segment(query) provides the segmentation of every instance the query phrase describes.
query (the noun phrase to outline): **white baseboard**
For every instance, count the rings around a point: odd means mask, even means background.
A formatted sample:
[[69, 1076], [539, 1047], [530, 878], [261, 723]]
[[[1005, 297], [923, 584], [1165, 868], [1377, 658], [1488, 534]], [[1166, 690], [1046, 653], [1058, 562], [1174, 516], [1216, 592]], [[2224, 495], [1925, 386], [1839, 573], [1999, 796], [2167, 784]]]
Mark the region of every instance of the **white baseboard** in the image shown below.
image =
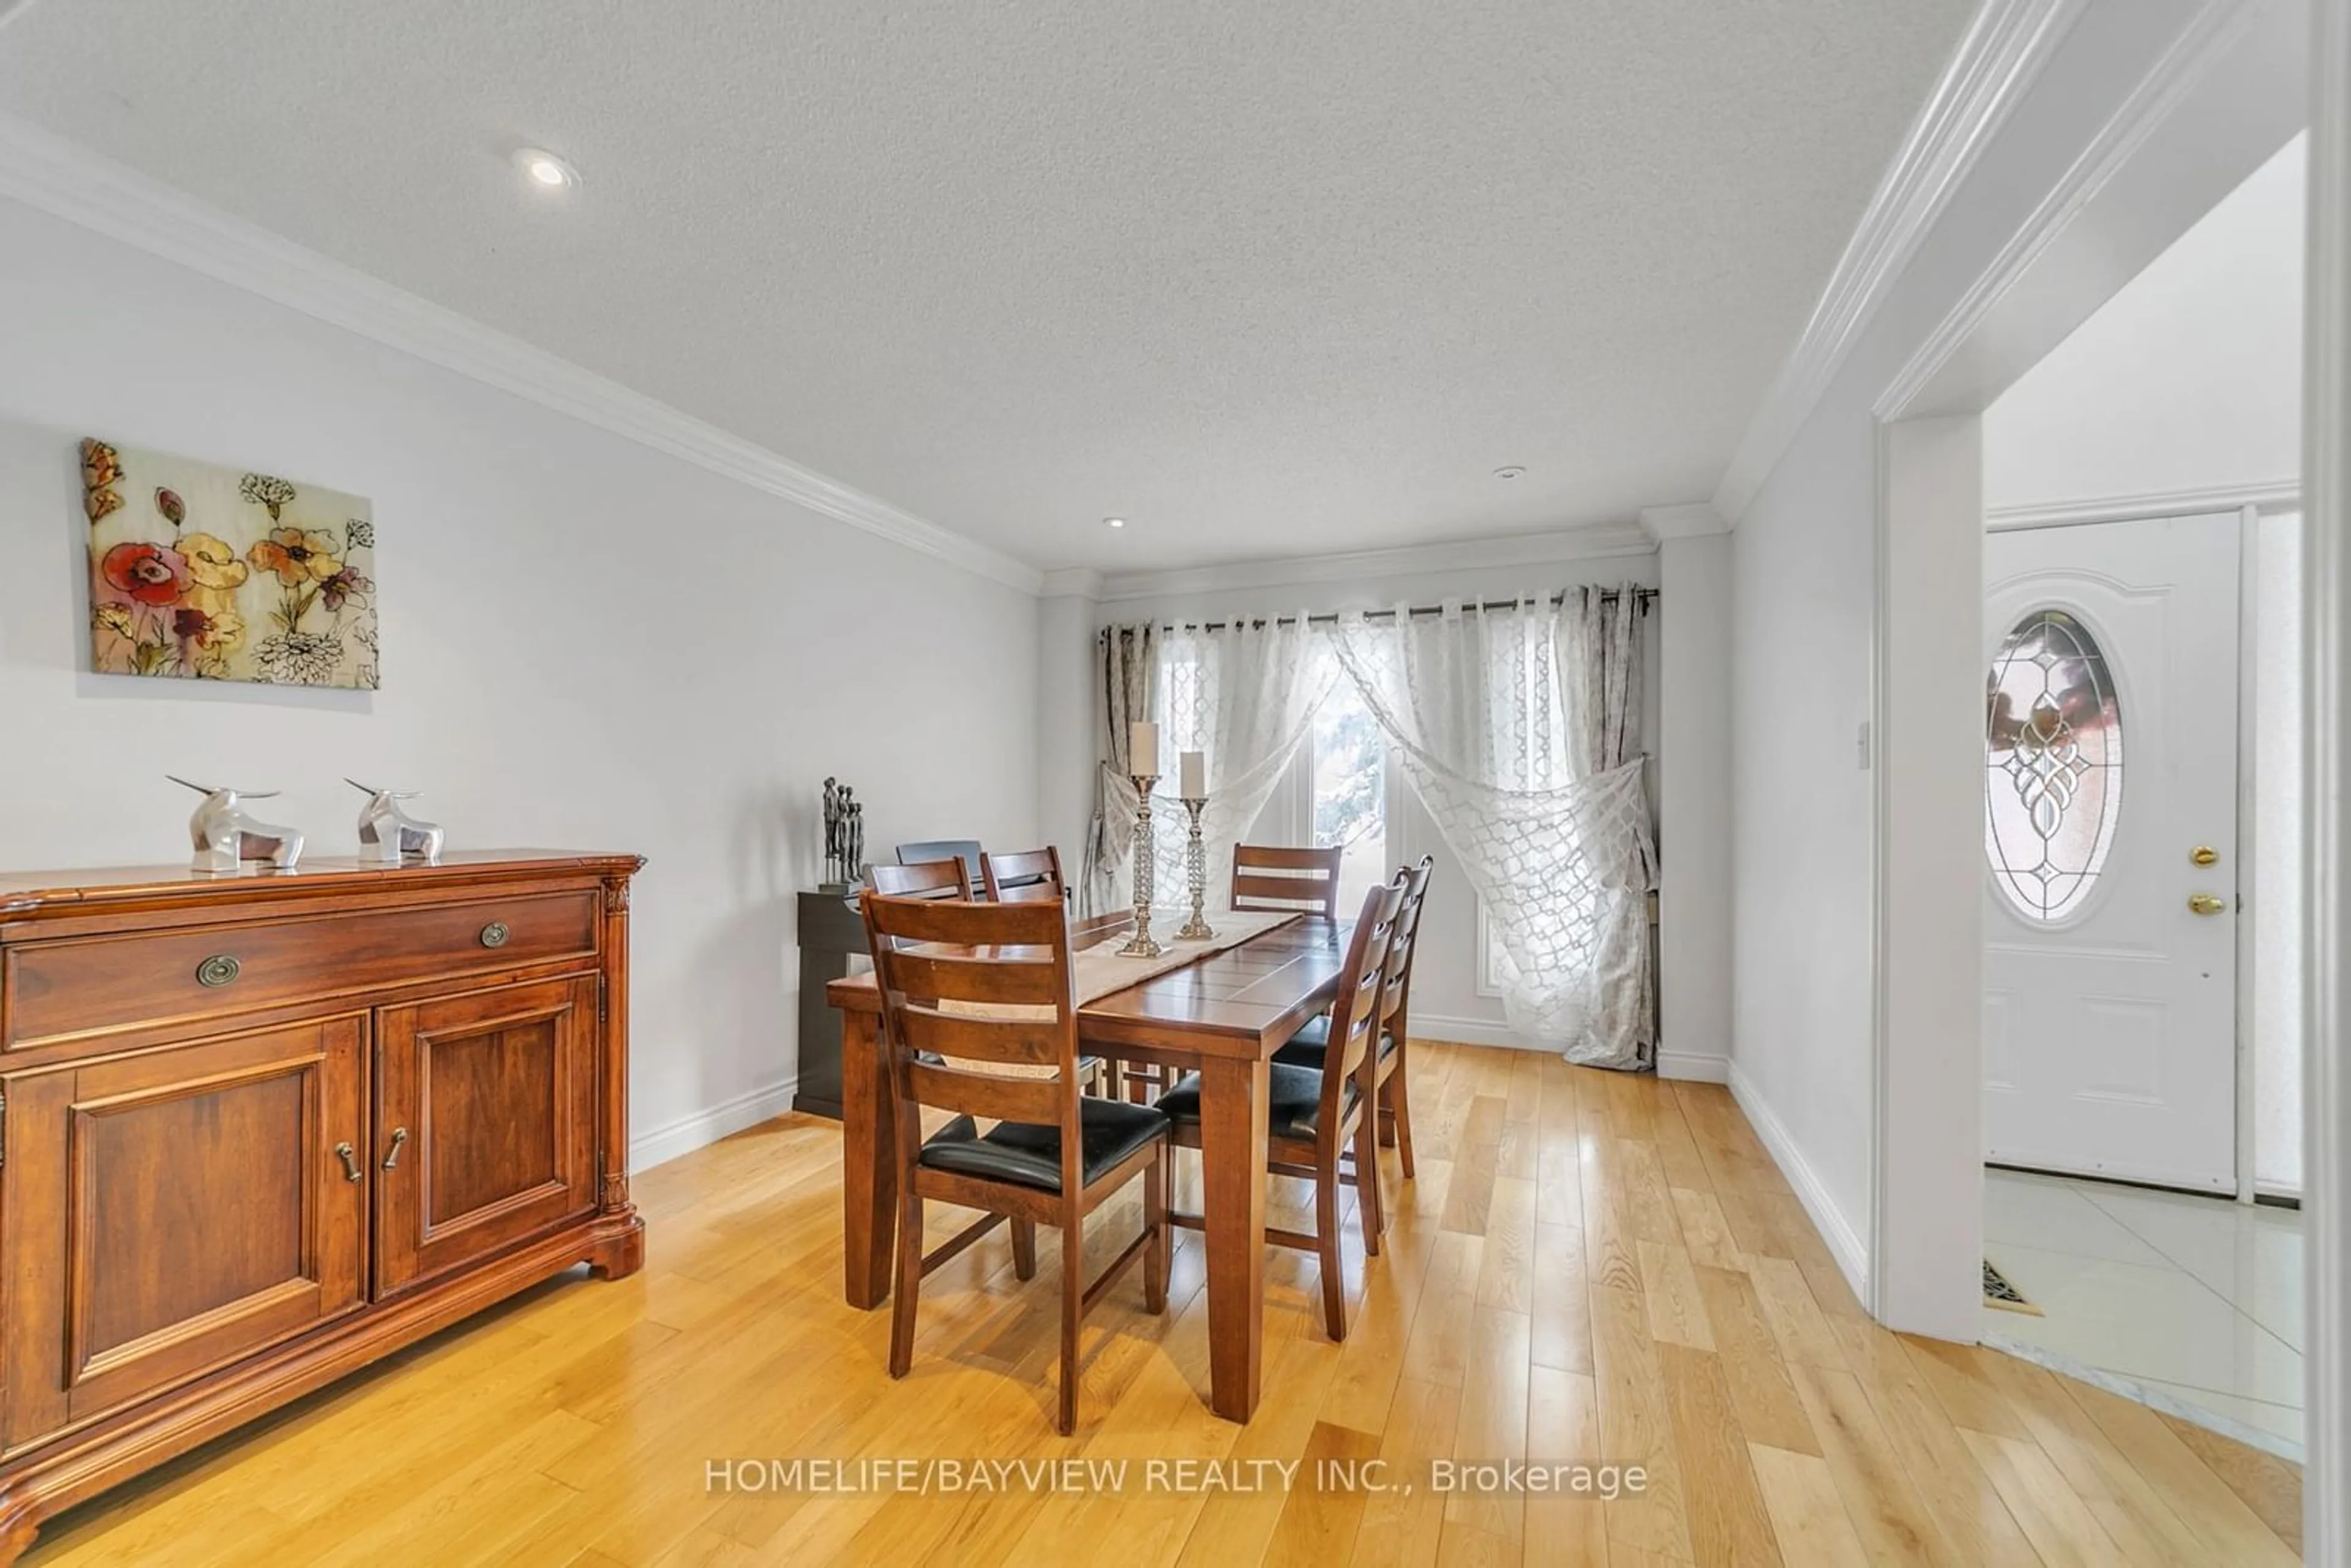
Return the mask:
[[1518, 1034], [1500, 1022], [1447, 1017], [1415, 1014], [1411, 1019], [1410, 1030], [1413, 1038], [1470, 1045], [1559, 1054], [1562, 1047], [1556, 1042], [1546, 1042]]
[[1803, 1156], [1786, 1126], [1734, 1061], [1729, 1063], [1727, 1081], [1737, 1103], [1819, 1230], [1858, 1300], [1868, 1302], [1869, 1252], [1859, 1233], [1829, 1197], [1826, 1188]]
[[[1563, 1050], [1559, 1042], [1540, 1040], [1514, 1032], [1502, 1023], [1460, 1018], [1415, 1015], [1411, 1032], [1417, 1039], [1557, 1055]], [[1712, 1082], [1728, 1082], [1729, 1059], [1717, 1054], [1660, 1051], [1657, 1056], [1657, 1072], [1661, 1078]]]
[[1666, 1050], [1661, 1048], [1657, 1054], [1657, 1072], [1661, 1078], [1714, 1083], [1729, 1082], [1730, 1063], [1728, 1058], [1719, 1054]]
[[659, 1166], [739, 1131], [789, 1112], [797, 1087], [797, 1076], [778, 1083], [762, 1086], [632, 1137], [630, 1147], [630, 1170], [636, 1173]]

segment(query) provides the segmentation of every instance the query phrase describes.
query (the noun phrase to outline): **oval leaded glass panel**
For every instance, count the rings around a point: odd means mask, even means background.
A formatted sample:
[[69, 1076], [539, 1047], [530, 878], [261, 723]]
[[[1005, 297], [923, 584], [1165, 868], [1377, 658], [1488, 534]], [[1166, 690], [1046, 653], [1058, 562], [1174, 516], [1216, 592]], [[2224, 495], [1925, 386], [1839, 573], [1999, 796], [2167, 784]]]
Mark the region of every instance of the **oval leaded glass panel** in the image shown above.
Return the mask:
[[2016, 913], [2033, 923], [2055, 922], [2074, 912], [2092, 893], [2110, 854], [2123, 785], [2121, 718], [2110, 666], [2103, 650], [2081, 621], [2063, 611], [2046, 608], [2028, 614], [2005, 639], [1993, 662], [1988, 681], [1986, 852], [1997, 884]]

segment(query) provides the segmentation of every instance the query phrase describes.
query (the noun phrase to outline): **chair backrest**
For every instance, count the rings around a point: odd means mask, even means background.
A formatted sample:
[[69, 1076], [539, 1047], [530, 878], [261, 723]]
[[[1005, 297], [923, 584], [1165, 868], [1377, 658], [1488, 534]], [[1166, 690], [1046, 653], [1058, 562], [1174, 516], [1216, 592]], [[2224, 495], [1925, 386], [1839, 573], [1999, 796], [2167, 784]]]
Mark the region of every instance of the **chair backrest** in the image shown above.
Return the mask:
[[967, 887], [971, 890], [967, 896], [977, 897], [981, 884], [982, 845], [977, 841], [933, 841], [901, 844], [894, 849], [900, 865], [914, 865], [947, 860], [958, 861], [963, 866]]
[[868, 894], [862, 898], [883, 1015], [883, 1040], [897, 1109], [902, 1157], [911, 1164], [920, 1141], [919, 1107], [928, 1106], [974, 1116], [1059, 1126], [1063, 1131], [1064, 1192], [1076, 1193], [1080, 1151], [1076, 1015], [1065, 912], [1059, 902], [1008, 905]]
[[1433, 872], [1433, 856], [1426, 854], [1417, 864], [1399, 872], [1405, 881], [1404, 902], [1395, 921], [1384, 978], [1384, 986], [1380, 1009], [1383, 1023], [1405, 1009], [1408, 996], [1417, 926], [1423, 903]]
[[960, 861], [945, 857], [925, 862], [910, 862], [893, 866], [877, 862], [866, 869], [870, 886], [876, 894], [895, 897], [911, 897], [926, 900], [966, 900], [971, 894]]
[[[1407, 874], [1400, 871], [1392, 882], [1369, 890], [1352, 933], [1333, 1006], [1325, 1049], [1318, 1128], [1336, 1136], [1346, 1081], [1359, 1078], [1373, 1057], [1373, 1047], [1382, 1018], [1381, 1006], [1387, 956], [1392, 947], [1395, 925], [1406, 894]], [[1369, 1092], [1373, 1086], [1364, 1082], [1358, 1086]]]
[[1311, 910], [1328, 919], [1337, 919], [1339, 887], [1343, 848], [1315, 849], [1241, 844], [1236, 847], [1230, 889], [1230, 906], [1237, 910]]
[[1040, 850], [1002, 854], [981, 853], [980, 868], [987, 896], [992, 902], [1033, 902], [1064, 897], [1064, 886], [1057, 848], [1050, 845]]

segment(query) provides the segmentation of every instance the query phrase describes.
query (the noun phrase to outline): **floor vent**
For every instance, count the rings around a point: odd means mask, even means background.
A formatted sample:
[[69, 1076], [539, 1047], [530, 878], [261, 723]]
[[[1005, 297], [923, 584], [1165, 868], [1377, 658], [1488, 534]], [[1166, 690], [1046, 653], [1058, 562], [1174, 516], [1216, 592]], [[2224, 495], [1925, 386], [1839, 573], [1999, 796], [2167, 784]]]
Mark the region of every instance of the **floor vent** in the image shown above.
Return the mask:
[[1985, 1304], [1990, 1307], [2037, 1316], [2044, 1315], [2041, 1308], [2032, 1304], [1988, 1260], [1982, 1262], [1982, 1292]]

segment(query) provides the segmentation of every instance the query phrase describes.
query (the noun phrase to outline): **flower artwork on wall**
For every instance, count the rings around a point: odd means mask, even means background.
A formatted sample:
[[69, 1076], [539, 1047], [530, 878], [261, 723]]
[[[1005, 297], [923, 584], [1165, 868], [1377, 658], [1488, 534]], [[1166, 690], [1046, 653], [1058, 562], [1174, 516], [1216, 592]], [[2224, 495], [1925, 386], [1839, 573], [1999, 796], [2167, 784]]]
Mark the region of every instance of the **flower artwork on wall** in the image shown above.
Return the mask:
[[93, 668], [97, 673], [374, 690], [379, 681], [371, 508], [364, 499], [280, 477], [89, 441], [80, 444], [90, 564]]

